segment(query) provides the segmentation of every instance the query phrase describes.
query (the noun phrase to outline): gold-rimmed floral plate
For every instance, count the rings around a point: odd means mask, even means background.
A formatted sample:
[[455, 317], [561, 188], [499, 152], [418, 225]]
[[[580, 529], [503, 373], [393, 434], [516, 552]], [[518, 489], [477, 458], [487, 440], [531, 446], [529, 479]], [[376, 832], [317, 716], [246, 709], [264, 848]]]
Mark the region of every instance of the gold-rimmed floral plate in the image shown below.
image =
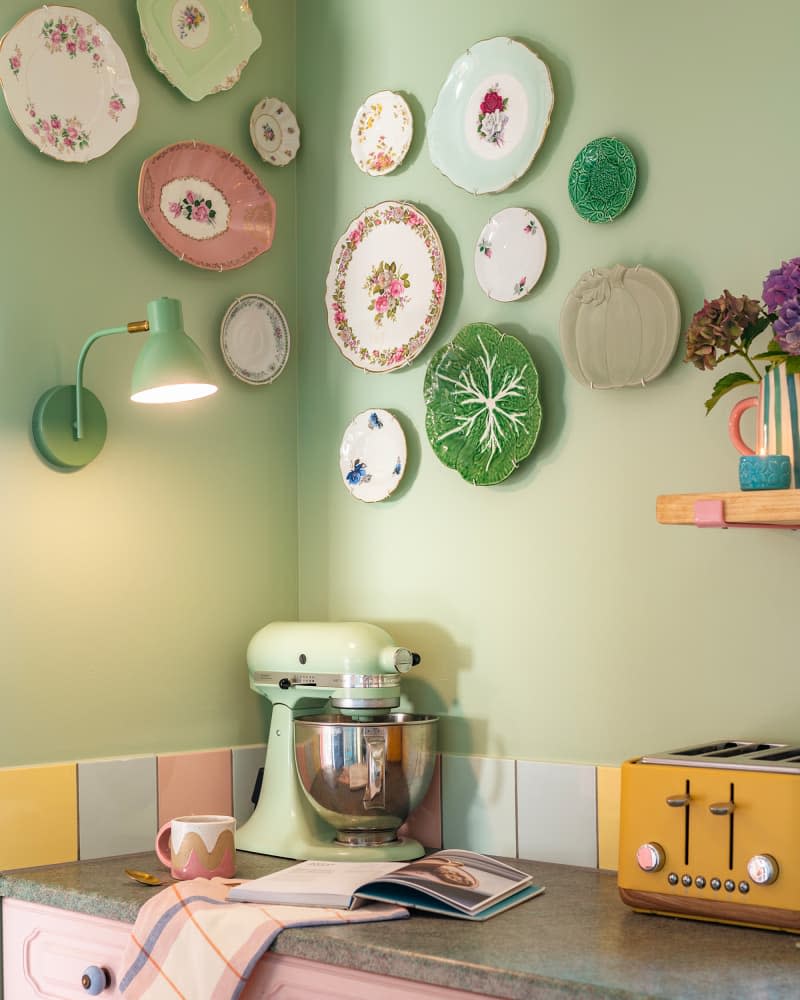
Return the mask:
[[0, 40], [0, 82], [12, 119], [26, 138], [48, 156], [63, 162], [83, 163], [107, 153], [133, 128], [138, 114], [139, 96], [124, 55], [108, 30], [91, 15], [74, 7], [43, 6], [23, 16]]
[[370, 408], [355, 416], [343, 435], [339, 453], [339, 465], [344, 485], [355, 498], [365, 502], [377, 502], [385, 499], [393, 493], [399, 484], [405, 471], [407, 452], [405, 435], [397, 418], [386, 409]]
[[300, 145], [300, 130], [295, 116], [290, 107], [283, 101], [277, 98], [266, 97], [256, 105], [250, 117], [250, 133], [252, 142], [261, 159], [276, 166], [284, 166], [296, 157]]
[[478, 283], [488, 297], [496, 301], [514, 301], [527, 295], [540, 279], [546, 259], [547, 245], [541, 222], [530, 210], [518, 207], [509, 207], [493, 215], [482, 230], [475, 247], [474, 266]]
[[329, 331], [340, 351], [355, 366], [369, 372], [387, 372], [408, 364], [424, 347], [436, 329], [445, 299], [446, 274], [444, 254], [438, 234], [429, 219], [412, 203], [388, 201], [367, 209], [350, 223], [334, 248], [326, 285], [326, 305]]
[[281, 374], [288, 360], [290, 349], [290, 332], [284, 315], [275, 301], [261, 294], [249, 294], [237, 298], [228, 308], [221, 324], [220, 345], [224, 360], [231, 372], [242, 381], [252, 385], [263, 385], [272, 382]]
[[390, 91], [380, 91], [369, 96], [358, 109], [354, 118], [350, 135], [352, 156], [360, 169], [369, 175], [378, 176], [391, 172], [403, 161], [410, 147], [413, 135], [413, 121], [409, 106], [401, 95]]

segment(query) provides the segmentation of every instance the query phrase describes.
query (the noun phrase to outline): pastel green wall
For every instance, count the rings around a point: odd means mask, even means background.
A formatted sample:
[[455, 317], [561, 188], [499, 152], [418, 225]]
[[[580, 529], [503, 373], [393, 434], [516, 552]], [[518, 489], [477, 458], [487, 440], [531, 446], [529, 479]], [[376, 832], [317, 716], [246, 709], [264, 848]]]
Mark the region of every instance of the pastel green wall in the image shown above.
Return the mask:
[[[580, 274], [594, 266], [641, 263], [662, 272], [678, 292], [684, 318], [724, 288], [757, 296], [767, 270], [799, 252], [796, 170], [800, 139], [793, 117], [800, 72], [796, 53], [800, 8], [790, 0], [731, 5], [727, 0], [675, 0], [671, 3], [571, 0], [407, 0], [401, 5], [365, 0], [298, 0], [298, 99], [305, 139], [298, 169], [300, 326], [299, 572], [301, 616], [378, 621], [422, 654], [423, 664], [405, 686], [415, 709], [441, 712], [444, 749], [531, 758], [616, 763], [627, 755], [718, 737], [799, 738], [795, 635], [800, 538], [787, 532], [701, 530], [656, 525], [655, 498], [660, 493], [737, 489], [737, 455], [727, 441], [725, 405], [705, 418], [703, 402], [715, 379], [681, 363], [682, 346], [666, 374], [645, 389], [591, 392], [572, 379], [562, 361], [557, 330], [561, 305]], [[414, 201], [437, 225], [447, 256], [448, 286], [444, 314], [432, 342], [411, 367], [385, 375], [365, 375], [344, 361], [327, 331], [323, 295], [332, 247], [349, 222], [366, 207], [391, 198]], [[509, 480], [496, 487], [471, 487], [437, 461], [424, 435], [423, 377], [433, 352], [472, 321], [488, 321], [525, 342], [540, 372], [545, 424], [534, 454]], [[557, 100], [549, 133], [529, 172], [505, 192], [474, 198], [432, 167], [424, 140], [436, 97], [453, 61], [476, 40], [508, 34], [532, 47], [550, 66]], [[544, 277], [526, 300], [494, 304], [478, 289], [471, 264], [476, 237], [491, 213], [511, 205], [529, 206], [543, 221], [549, 244]], [[396, 412], [410, 440], [410, 467], [391, 501], [369, 505], [352, 500], [340, 481], [337, 458], [342, 433], [353, 415], [371, 405]], [[628, 211], [610, 226], [586, 224], [567, 200], [566, 179], [572, 159], [586, 141], [613, 134], [629, 142], [639, 165], [638, 191]], [[380, 179], [361, 174], [349, 154], [349, 130], [355, 111], [367, 95], [385, 88], [404, 93], [416, 120], [413, 147], [403, 167]]]
[[[252, 5], [264, 41], [233, 88], [192, 104], [147, 59], [133, 0], [86, 4], [87, 10], [105, 24], [125, 53], [142, 100], [136, 127], [108, 154], [83, 166], [69, 165], [42, 155], [18, 131], [4, 105], [0, 112], [0, 151], [3, 185], [0, 261], [0, 451], [2, 474], [0, 621], [0, 765], [246, 743], [263, 739], [262, 706], [248, 688], [244, 657], [248, 639], [266, 620], [297, 615], [296, 504], [296, 346], [284, 375], [269, 387], [254, 388], [237, 381], [225, 367], [219, 348], [219, 326], [227, 306], [239, 295], [256, 291], [276, 299], [296, 330], [295, 169], [264, 165], [251, 144], [248, 127], [251, 108], [266, 95], [295, 99], [295, 22], [291, 4], [278, 19], [263, 0]], [[137, 180], [142, 160], [163, 146], [186, 138], [227, 147], [251, 167], [277, 200], [277, 234], [271, 251], [240, 269], [215, 274], [178, 261], [155, 240], [137, 213]], [[128, 401], [130, 376], [139, 345], [134, 337], [102, 340], [87, 357], [86, 382], [108, 411], [107, 446], [94, 463], [74, 475], [51, 471], [33, 451], [29, 430], [32, 408], [40, 393], [57, 382], [72, 382], [79, 348], [92, 331], [143, 317], [147, 301], [162, 294], [182, 299], [187, 330], [202, 347], [221, 386], [217, 397], [180, 408], [138, 407]], [[3, 0], [1, 33], [33, 7], [29, 0]]]

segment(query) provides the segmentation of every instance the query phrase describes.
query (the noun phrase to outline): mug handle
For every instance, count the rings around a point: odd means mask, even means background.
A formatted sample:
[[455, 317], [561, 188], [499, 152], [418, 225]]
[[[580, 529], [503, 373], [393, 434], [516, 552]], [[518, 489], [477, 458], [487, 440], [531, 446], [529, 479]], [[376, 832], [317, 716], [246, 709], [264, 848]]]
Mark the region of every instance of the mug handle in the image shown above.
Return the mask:
[[744, 399], [735, 404], [731, 412], [728, 423], [728, 429], [730, 440], [738, 451], [744, 455], [756, 455], [755, 451], [745, 444], [741, 436], [740, 427], [741, 418], [744, 412], [749, 409], [758, 405], [758, 396], [752, 396]]
[[159, 859], [167, 868], [171, 868], [171, 861], [169, 843], [169, 835], [171, 831], [171, 819], [161, 827], [156, 835], [155, 846], [155, 851]]

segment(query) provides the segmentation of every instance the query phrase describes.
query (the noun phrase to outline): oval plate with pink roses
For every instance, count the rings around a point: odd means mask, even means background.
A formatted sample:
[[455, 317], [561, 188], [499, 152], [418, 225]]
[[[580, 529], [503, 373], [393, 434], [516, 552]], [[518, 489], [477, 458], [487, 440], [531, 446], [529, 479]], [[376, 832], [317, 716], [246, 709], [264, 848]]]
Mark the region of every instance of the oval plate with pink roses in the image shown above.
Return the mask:
[[428, 128], [428, 147], [432, 163], [455, 184], [474, 194], [503, 191], [528, 170], [544, 139], [551, 117], [554, 100], [553, 86], [548, 68], [538, 56], [523, 44], [507, 37], [501, 36], [476, 43], [457, 59], [440, 91]]
[[436, 329], [444, 303], [446, 280], [445, 260], [439, 236], [428, 218], [411, 203], [388, 201], [367, 209], [350, 223], [334, 248], [326, 285], [326, 307], [330, 333], [343, 355], [355, 366], [369, 372], [386, 372], [406, 365], [422, 350]]

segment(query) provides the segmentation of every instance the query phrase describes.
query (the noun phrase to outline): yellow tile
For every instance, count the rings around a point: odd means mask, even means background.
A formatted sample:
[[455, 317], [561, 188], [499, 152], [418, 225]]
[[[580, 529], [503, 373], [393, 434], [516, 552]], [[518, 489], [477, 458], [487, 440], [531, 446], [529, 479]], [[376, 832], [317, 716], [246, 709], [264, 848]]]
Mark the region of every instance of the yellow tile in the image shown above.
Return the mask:
[[0, 769], [0, 870], [58, 863], [77, 860], [78, 848], [77, 787], [76, 764], [70, 763], [16, 768]]
[[619, 843], [620, 793], [620, 779], [621, 769], [617, 767], [597, 766], [597, 775], [598, 866], [602, 869], [618, 871]]

